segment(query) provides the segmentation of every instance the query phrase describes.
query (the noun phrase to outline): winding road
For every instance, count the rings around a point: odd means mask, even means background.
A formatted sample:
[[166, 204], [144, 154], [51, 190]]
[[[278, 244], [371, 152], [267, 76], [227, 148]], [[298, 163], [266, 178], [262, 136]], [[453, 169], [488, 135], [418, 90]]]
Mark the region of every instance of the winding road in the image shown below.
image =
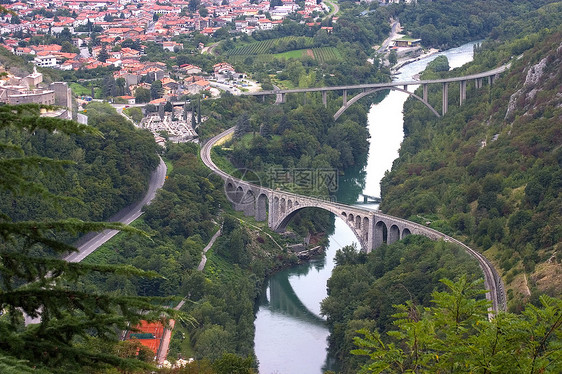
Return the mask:
[[[123, 209], [109, 219], [110, 222], [120, 222], [124, 224], [129, 224], [142, 215], [142, 208], [153, 200], [156, 194], [156, 191], [164, 185], [167, 169], [166, 165], [160, 157], [160, 162], [157, 168], [152, 174], [149, 184], [148, 190], [145, 196], [142, 200]], [[84, 236], [75, 244], [77, 251], [68, 255], [63, 259], [69, 262], [80, 262], [99, 247], [118, 233], [118, 230], [108, 230], [97, 233], [91, 233]]]

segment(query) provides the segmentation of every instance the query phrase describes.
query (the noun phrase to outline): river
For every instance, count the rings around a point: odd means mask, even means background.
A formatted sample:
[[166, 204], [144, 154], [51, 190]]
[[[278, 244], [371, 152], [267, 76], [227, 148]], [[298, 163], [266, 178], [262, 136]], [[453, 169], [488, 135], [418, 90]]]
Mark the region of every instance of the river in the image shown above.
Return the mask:
[[[357, 241], [350, 228], [341, 219], [336, 218], [334, 231], [329, 237], [329, 244], [324, 257], [278, 273], [270, 278], [260, 300], [255, 322], [255, 350], [259, 363], [259, 374], [320, 374], [327, 370], [335, 370], [332, 360], [327, 355], [327, 340], [329, 332], [320, 313], [320, 302], [327, 296], [326, 284], [335, 265], [333, 261], [336, 251]], [[403, 137], [403, 105], [408, 96], [402, 92], [392, 91], [378, 104], [372, 105], [368, 114], [368, 126], [370, 134], [370, 147], [366, 166], [360, 171], [349, 173], [346, 178], [340, 178], [337, 197], [341, 203], [354, 203], [361, 192], [371, 196], [380, 196], [380, 181], [398, 155], [398, 151]], [[469, 43], [460, 47], [441, 52], [404, 66], [396, 80], [401, 81], [411, 80], [414, 75], [422, 71], [428, 63], [440, 55], [448, 56], [450, 68], [458, 67], [472, 60], [474, 43]], [[376, 204], [368, 206], [376, 209]]]

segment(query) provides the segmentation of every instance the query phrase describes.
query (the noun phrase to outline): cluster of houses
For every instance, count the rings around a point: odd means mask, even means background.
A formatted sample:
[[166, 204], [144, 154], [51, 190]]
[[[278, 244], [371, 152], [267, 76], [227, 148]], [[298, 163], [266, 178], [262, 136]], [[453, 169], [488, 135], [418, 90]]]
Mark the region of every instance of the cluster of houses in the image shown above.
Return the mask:
[[[142, 77], [149, 75], [155, 80], [162, 80], [165, 100], [183, 94], [196, 94], [211, 88], [207, 77], [201, 77], [201, 68], [191, 65], [179, 66], [175, 75], [181, 77], [180, 81], [169, 78], [164, 64], [141, 62], [143, 44], [151, 41], [161, 43], [164, 49], [171, 51], [181, 50], [183, 45], [173, 40], [174, 36], [196, 31], [211, 35], [222, 27], [231, 26], [239, 32], [251, 33], [255, 31], [272, 29], [291, 13], [298, 12], [305, 16], [323, 12], [328, 9], [323, 3], [317, 4], [316, 0], [306, 0], [303, 10], [292, 0], [279, 0], [274, 7], [269, 1], [233, 0], [201, 0], [198, 10], [190, 12], [190, 0], [170, 0], [163, 2], [156, 0], [29, 0], [4, 5], [10, 12], [0, 15], [1, 45], [15, 54], [32, 56], [35, 66], [67, 70], [92, 69], [102, 66], [112, 66], [120, 69], [113, 74], [115, 79], [124, 78], [131, 94], [125, 99], [131, 103], [137, 87], [150, 88], [149, 84], [141, 83]], [[79, 49], [81, 53], [73, 53], [59, 44], [41, 45], [30, 45], [30, 36], [47, 34], [56, 35], [63, 32], [71, 35], [72, 44]], [[239, 76], [229, 64], [221, 64], [214, 67], [215, 78]], [[100, 30], [96, 45], [92, 45], [88, 30], [94, 29]], [[120, 48], [111, 48], [127, 39], [134, 41], [134, 45]]]
[[[16, 13], [0, 15], [0, 34], [12, 34], [18, 31], [33, 34], [58, 34], [66, 28], [72, 34], [79, 34], [85, 25], [102, 28], [102, 41], [112, 45], [116, 40], [133, 39], [141, 42], [152, 41], [163, 41], [168, 43], [163, 47], [172, 50], [176, 47], [181, 47], [170, 40], [174, 36], [195, 31], [210, 35], [220, 28], [234, 23], [237, 31], [251, 33], [257, 30], [268, 30], [292, 13], [297, 12], [306, 17], [329, 10], [323, 3], [317, 4], [315, 0], [306, 0], [304, 10], [293, 0], [282, 0], [272, 7], [270, 1], [230, 0], [202, 0], [199, 11], [190, 12], [190, 0], [170, 0], [161, 3], [156, 0], [29, 0], [25, 3], [19, 2], [4, 5], [8, 9]], [[66, 10], [70, 16], [62, 17], [54, 16], [55, 11]], [[44, 8], [51, 13], [39, 14], [37, 10]], [[53, 15], [51, 19], [44, 15]]]
[[147, 82], [159, 80], [162, 85], [162, 97], [148, 102], [157, 106], [163, 105], [168, 101], [175, 101], [185, 95], [203, 94], [212, 95], [210, 79], [218, 81], [223, 81], [244, 78], [245, 74], [236, 72], [233, 66], [225, 62], [214, 65], [213, 70], [209, 75], [199, 67], [191, 64], [184, 64], [179, 66], [175, 66], [173, 72], [176, 79], [171, 78], [165, 64], [160, 62], [150, 62], [126, 61], [121, 65], [121, 69], [113, 74], [115, 79], [123, 78], [126, 86], [132, 94], [119, 97], [129, 104], [135, 104], [135, 98], [137, 89], [142, 88], [150, 90], [151, 84]]

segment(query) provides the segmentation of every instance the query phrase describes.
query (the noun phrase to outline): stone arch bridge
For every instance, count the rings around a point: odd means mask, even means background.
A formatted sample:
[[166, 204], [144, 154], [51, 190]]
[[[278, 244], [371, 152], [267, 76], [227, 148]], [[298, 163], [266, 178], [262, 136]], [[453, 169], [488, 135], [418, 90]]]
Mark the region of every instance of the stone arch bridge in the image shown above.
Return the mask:
[[204, 163], [224, 180], [226, 194], [236, 210], [243, 211], [246, 216], [252, 216], [259, 221], [267, 220], [270, 228], [278, 232], [283, 232], [294, 215], [303, 208], [317, 208], [329, 211], [346, 222], [357, 238], [361, 249], [367, 253], [372, 251], [384, 243], [390, 244], [411, 234], [423, 235], [433, 240], [442, 240], [455, 243], [463, 248], [478, 261], [484, 274], [485, 285], [488, 290], [487, 297], [492, 303], [494, 311], [505, 310], [505, 293], [501, 279], [493, 267], [485, 257], [457, 240], [433, 229], [420, 224], [385, 214], [367, 208], [342, 204], [335, 202], [268, 188], [233, 177], [219, 169], [211, 159], [211, 149], [220, 139], [230, 136], [234, 131], [234, 127], [210, 139], [201, 149], [201, 156]]
[[[466, 99], [467, 87], [467, 83], [473, 81], [476, 89], [481, 88], [486, 80], [490, 86], [496, 78], [503, 72], [509, 68], [510, 64], [506, 64], [498, 68], [476, 74], [466, 76], [431, 80], [393, 82], [339, 86], [319, 87], [291, 89], [281, 89], [253, 92], [244, 92], [240, 95], [257, 96], [261, 96], [276, 95], [276, 103], [284, 103], [287, 94], [314, 92], [321, 92], [324, 106], [327, 107], [327, 92], [332, 91], [341, 91], [343, 94], [343, 101], [342, 105], [334, 115], [334, 120], [337, 120], [345, 110], [360, 99], [366, 96], [382, 90], [394, 90], [406, 93], [420, 101], [439, 118], [440, 114], [432, 107], [428, 101], [428, 86], [432, 84], [437, 84], [442, 86], [442, 115], [446, 114], [448, 110], [449, 85], [458, 81], [460, 93], [459, 105], [463, 105]], [[421, 97], [408, 90], [409, 86], [416, 86], [422, 85], [423, 92]], [[348, 97], [348, 91], [360, 92], [352, 97]]]

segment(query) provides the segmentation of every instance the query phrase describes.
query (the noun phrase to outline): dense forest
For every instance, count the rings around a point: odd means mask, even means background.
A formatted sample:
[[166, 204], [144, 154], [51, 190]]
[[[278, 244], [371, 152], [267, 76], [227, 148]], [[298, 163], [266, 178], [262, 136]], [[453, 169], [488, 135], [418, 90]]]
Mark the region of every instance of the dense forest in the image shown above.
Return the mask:
[[[427, 47], [448, 48], [470, 41], [486, 38], [502, 23], [517, 31], [516, 25], [524, 21], [525, 16], [533, 15], [542, 6], [556, 2], [551, 0], [494, 0], [490, 1], [466, 0], [461, 2], [445, 0], [420, 0], [410, 4], [402, 3], [389, 7], [392, 15], [400, 20], [401, 24], [405, 27], [404, 31], [416, 38], [422, 39], [423, 45]], [[548, 18], [554, 15], [543, 14]], [[538, 24], [539, 27], [545, 27]]]
[[[118, 223], [102, 223], [79, 219], [73, 215], [72, 207], [85, 204], [77, 196], [68, 197], [62, 187], [66, 171], [77, 173], [71, 166], [88, 167], [85, 162], [79, 163], [67, 158], [72, 151], [80, 151], [82, 159], [87, 148], [76, 146], [81, 141], [99, 146], [116, 147], [115, 142], [104, 141], [104, 132], [95, 127], [61, 119], [41, 116], [41, 110], [52, 110], [50, 106], [27, 104], [15, 106], [0, 105], [0, 127], [3, 137], [0, 141], [0, 189], [2, 196], [0, 219], [0, 372], [5, 373], [44, 373], [93, 372], [107, 368], [129, 370], [151, 367], [136, 357], [138, 346], [119, 341], [119, 332], [144, 320], [165, 322], [181, 314], [166, 308], [167, 299], [143, 298], [135, 295], [124, 297], [107, 293], [79, 290], [76, 286], [85, 274], [118, 274], [130, 277], [156, 277], [156, 273], [149, 273], [130, 267], [114, 267], [96, 263], [89, 265], [66, 262], [59, 257], [75, 249], [67, 241], [81, 233], [102, 231], [107, 228], [144, 235], [139, 231]], [[131, 135], [129, 141], [123, 140], [124, 145], [142, 147], [148, 135], [142, 132], [138, 139]], [[108, 121], [114, 139], [121, 134], [119, 123]], [[142, 156], [137, 166], [147, 168], [143, 173], [150, 173], [149, 165], [142, 164]], [[42, 209], [54, 211], [52, 216], [46, 216]], [[121, 149], [122, 155], [127, 156], [128, 149]], [[148, 143], [149, 149], [154, 150], [153, 141]], [[91, 187], [92, 195], [100, 192]], [[27, 205], [28, 201], [34, 201], [36, 205]], [[146, 174], [138, 174], [136, 178], [141, 178]], [[41, 317], [38, 322], [29, 320]]]
[[[405, 138], [400, 151], [400, 157], [382, 183], [383, 202], [382, 207], [387, 212], [417, 220], [432, 221], [432, 226], [463, 238], [480, 248], [498, 265], [508, 286], [511, 308], [518, 309], [523, 299], [537, 300], [538, 295], [545, 292], [552, 295], [560, 295], [561, 285], [556, 274], [560, 258], [559, 249], [562, 233], [559, 219], [562, 203], [560, 193], [562, 184], [560, 143], [562, 144], [559, 89], [561, 65], [560, 46], [561, 30], [544, 32], [535, 38], [531, 35], [526, 37], [534, 46], [519, 59], [512, 62], [511, 70], [493, 85], [472, 94], [466, 105], [453, 108], [443, 119], [436, 121], [416, 103], [408, 102], [405, 113]], [[470, 69], [481, 69], [491, 60], [501, 58], [501, 52], [492, 57], [491, 51], [476, 53], [474, 65]], [[519, 46], [519, 41], [503, 47], [509, 51]], [[434, 92], [435, 103], [441, 93]]]
[[8, 192], [0, 191], [0, 197], [2, 201], [1, 212], [14, 220], [33, 219], [55, 219], [70, 216], [84, 220], [106, 220], [122, 208], [140, 199], [146, 191], [151, 172], [159, 164], [157, 149], [152, 136], [149, 132], [137, 130], [111, 107], [100, 103], [91, 103], [88, 109], [89, 125], [99, 130], [103, 136], [77, 136], [60, 133], [50, 134], [46, 131], [38, 130], [31, 135], [10, 127], [0, 129], [0, 140], [10, 144], [20, 146], [27, 155], [69, 161], [57, 178], [45, 174], [32, 171], [26, 176], [45, 186], [50, 193], [66, 197], [55, 202], [46, 200], [40, 194], [32, 196], [13, 196]]
[[[108, 277], [101, 275], [91, 275], [83, 281], [84, 289], [95, 289], [125, 295], [158, 296], [182, 296], [188, 301], [182, 309], [193, 318], [176, 324], [169, 355], [171, 362], [180, 357], [187, 358], [206, 359], [212, 362], [228, 357], [232, 360], [239, 358], [250, 358], [250, 367], [254, 367], [253, 340], [254, 331], [253, 320], [254, 301], [260, 292], [264, 279], [271, 271], [295, 263], [297, 259], [271, 239], [272, 233], [261, 223], [249, 224], [240, 220], [237, 212], [232, 211], [223, 191], [220, 178], [210, 173], [198, 159], [198, 147], [192, 143], [182, 144], [170, 144], [163, 156], [168, 160], [169, 169], [167, 181], [155, 200], [145, 208], [145, 214], [135, 223], [135, 227], [151, 233], [151, 237], [118, 235], [112, 242], [106, 244], [86, 259], [85, 264], [130, 264], [140, 269], [158, 273], [161, 277], [152, 279], [134, 278], [113, 274]], [[197, 270], [203, 249], [221, 225], [222, 231], [211, 251], [207, 253], [208, 260], [203, 272]]]

